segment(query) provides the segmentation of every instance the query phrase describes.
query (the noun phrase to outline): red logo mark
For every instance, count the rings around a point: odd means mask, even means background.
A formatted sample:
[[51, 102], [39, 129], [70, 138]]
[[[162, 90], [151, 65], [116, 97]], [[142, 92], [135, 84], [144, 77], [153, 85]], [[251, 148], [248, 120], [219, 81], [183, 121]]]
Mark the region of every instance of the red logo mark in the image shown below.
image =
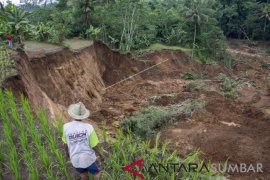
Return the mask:
[[128, 165], [124, 167], [124, 170], [127, 171], [135, 176], [140, 177], [138, 178], [144, 179], [144, 176], [141, 174], [135, 171], [134, 171], [130, 169], [134, 166], [139, 166], [139, 171], [141, 171], [142, 167], [143, 159], [141, 159]]

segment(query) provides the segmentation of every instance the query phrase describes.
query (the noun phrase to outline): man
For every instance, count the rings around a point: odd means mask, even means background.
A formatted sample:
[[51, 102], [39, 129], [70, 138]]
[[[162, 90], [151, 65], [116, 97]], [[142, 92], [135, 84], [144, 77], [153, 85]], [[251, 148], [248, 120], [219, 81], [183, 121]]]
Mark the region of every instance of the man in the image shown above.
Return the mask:
[[6, 38], [8, 42], [8, 46], [9, 48], [13, 48], [13, 41], [12, 43], [13, 37], [9, 34], [7, 34]]
[[64, 124], [63, 135], [62, 140], [67, 146], [68, 151], [70, 159], [72, 164], [75, 168], [78, 173], [80, 173], [81, 180], [88, 180], [88, 173], [94, 174], [94, 179], [96, 180], [100, 179], [101, 174], [100, 169], [95, 152], [99, 153], [96, 147], [99, 142], [98, 138], [94, 129], [92, 125], [82, 122], [82, 120], [87, 119], [90, 115], [90, 111], [85, 107], [83, 103], [79, 102], [80, 103], [70, 105], [68, 109], [68, 113], [73, 120], [71, 122]]

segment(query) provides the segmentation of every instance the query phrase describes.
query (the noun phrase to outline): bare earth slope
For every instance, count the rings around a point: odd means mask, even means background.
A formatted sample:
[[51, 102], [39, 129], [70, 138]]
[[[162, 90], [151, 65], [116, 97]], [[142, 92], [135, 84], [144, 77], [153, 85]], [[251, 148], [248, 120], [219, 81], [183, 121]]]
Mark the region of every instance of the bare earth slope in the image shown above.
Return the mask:
[[[270, 123], [269, 119], [270, 105], [270, 97], [267, 93], [268, 87], [264, 80], [269, 71], [260, 66], [262, 60], [269, 64], [269, 57], [258, 57], [254, 60], [253, 56], [246, 54], [244, 58], [250, 66], [239, 63], [234, 66], [234, 72], [230, 73], [224, 68], [218, 65], [202, 65], [190, 60], [186, 54], [180, 51], [164, 50], [146, 53], [137, 60], [133, 60], [130, 54], [123, 55], [113, 51], [100, 42], [94, 42], [91, 46], [80, 49], [75, 52], [65, 48], [51, 53], [43, 52], [20, 52], [17, 56], [17, 67], [19, 76], [9, 80], [6, 86], [16, 92], [21, 91], [29, 97], [33, 108], [46, 107], [52, 118], [64, 112], [69, 104], [79, 101], [84, 102], [92, 111], [91, 122], [95, 125], [107, 124], [109, 131], [113, 134], [114, 128], [118, 126], [120, 120], [131, 115], [136, 110], [151, 105], [165, 106], [180, 103], [188, 99], [204, 99], [207, 104], [204, 110], [196, 113], [188, 120], [180, 117], [178, 123], [164, 128], [162, 132], [162, 138], [172, 140], [171, 148], [179, 152], [183, 156], [199, 148], [204, 152], [204, 158], [213, 162], [225, 162], [228, 158], [230, 163], [263, 163], [264, 174], [232, 174], [230, 179], [253, 179], [257, 177], [263, 179], [270, 177]], [[186, 92], [185, 87], [190, 81], [180, 79], [180, 73], [193, 71], [197, 73], [208, 72], [208, 85], [215, 86], [218, 90], [221, 86], [216, 77], [221, 73], [234, 76], [238, 76], [247, 71], [248, 75], [242, 78], [243, 81], [253, 81], [252, 86], [246, 86], [241, 90], [242, 96], [239, 100], [230, 100], [215, 92], [207, 92], [203, 91], [193, 92]], [[154, 68], [119, 84], [109, 87], [117, 82], [165, 60], [170, 60]]]

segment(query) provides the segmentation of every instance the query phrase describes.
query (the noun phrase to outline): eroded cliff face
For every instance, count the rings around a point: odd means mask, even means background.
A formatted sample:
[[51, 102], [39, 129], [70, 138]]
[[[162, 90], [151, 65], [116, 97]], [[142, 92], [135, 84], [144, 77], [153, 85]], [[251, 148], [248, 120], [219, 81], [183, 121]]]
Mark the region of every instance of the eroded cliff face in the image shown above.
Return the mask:
[[168, 61], [129, 80], [132, 81], [148, 80], [161, 81], [171, 77], [179, 78], [179, 72], [197, 70], [201, 68], [200, 64], [190, 61], [186, 54], [180, 51], [173, 51], [165, 50], [146, 54], [140, 57], [140, 60], [133, 60], [130, 54], [124, 55], [110, 49], [101, 42], [95, 42], [90, 46], [76, 51], [72, 51], [67, 48], [63, 48], [57, 51], [51, 53], [39, 52], [20, 52], [17, 57], [17, 67], [19, 80], [17, 79], [15, 84], [15, 78], [11, 79], [8, 84], [14, 92], [21, 91], [28, 96], [32, 106], [35, 110], [46, 107], [53, 120], [58, 115], [65, 115], [66, 109], [70, 104], [81, 101], [93, 112], [99, 111], [105, 93], [113, 89], [106, 89], [106, 87], [156, 64], [166, 60]]
[[[102, 95], [104, 92], [105, 85], [102, 76], [105, 70], [105, 66], [98, 56], [98, 54], [95, 49], [95, 45], [100, 46], [99, 48], [104, 48], [104, 51], [109, 51], [101, 53], [111, 53], [107, 47], [102, 44], [96, 43], [89, 47], [82, 49], [78, 52], [73, 52], [68, 49], [64, 49], [60, 51], [50, 54], [32, 54], [21, 52], [17, 61], [17, 68], [19, 76], [24, 87], [24, 91], [29, 98], [34, 109], [38, 109], [40, 107], [44, 107], [48, 109], [52, 118], [63, 113], [66, 108], [70, 104], [80, 101], [84, 103], [93, 111], [97, 110], [99, 105], [102, 101]], [[16, 86], [12, 88], [16, 90]]]

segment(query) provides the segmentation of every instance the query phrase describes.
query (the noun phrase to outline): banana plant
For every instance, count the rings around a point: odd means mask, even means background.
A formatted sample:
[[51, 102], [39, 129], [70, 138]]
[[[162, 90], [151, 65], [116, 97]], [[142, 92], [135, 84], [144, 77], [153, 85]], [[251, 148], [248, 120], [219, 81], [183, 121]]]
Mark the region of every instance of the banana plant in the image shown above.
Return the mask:
[[1, 9], [0, 14], [1, 19], [2, 17], [3, 23], [4, 24], [6, 24], [11, 29], [11, 33], [15, 34], [16, 37], [19, 44], [22, 44], [23, 35], [24, 35], [26, 29], [30, 24], [27, 18], [31, 14], [27, 12], [21, 9], [20, 9], [14, 5], [9, 5], [3, 9]]
[[96, 28], [91, 25], [90, 25], [89, 29], [87, 29], [85, 33], [88, 39], [91, 37], [92, 38], [97, 38], [98, 34], [102, 31], [101, 30], [100, 28]]

